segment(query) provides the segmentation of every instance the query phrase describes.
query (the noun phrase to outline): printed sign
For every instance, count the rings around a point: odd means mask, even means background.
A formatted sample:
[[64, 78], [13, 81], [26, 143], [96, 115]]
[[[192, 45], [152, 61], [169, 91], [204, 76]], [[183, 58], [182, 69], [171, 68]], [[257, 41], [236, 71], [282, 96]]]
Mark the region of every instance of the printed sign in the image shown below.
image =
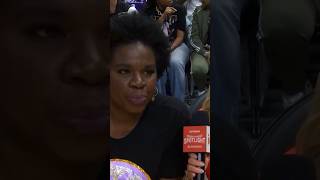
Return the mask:
[[210, 126], [185, 126], [183, 130], [183, 152], [205, 152], [210, 153]]

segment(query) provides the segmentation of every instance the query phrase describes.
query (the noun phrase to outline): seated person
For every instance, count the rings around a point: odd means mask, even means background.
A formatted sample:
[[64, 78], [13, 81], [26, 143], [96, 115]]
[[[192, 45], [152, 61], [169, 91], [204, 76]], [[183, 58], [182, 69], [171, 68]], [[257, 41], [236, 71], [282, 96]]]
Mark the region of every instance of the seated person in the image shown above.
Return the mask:
[[168, 36], [170, 44], [170, 49], [171, 53], [170, 64], [163, 76], [160, 79], [157, 86], [160, 94], [165, 95], [171, 95], [175, 97], [184, 102], [186, 91], [186, 85], [185, 66], [188, 61], [189, 49], [185, 43], [184, 44], [184, 39], [186, 31], [186, 27], [185, 10], [181, 5], [173, 4], [171, 0], [157, 0], [155, 1], [149, 1], [144, 12], [162, 25], [163, 32]]
[[196, 8], [197, 7], [202, 5], [202, 0], [177, 0], [177, 3], [184, 6], [186, 10], [186, 27], [188, 34], [188, 38], [190, 38], [189, 36], [191, 35], [191, 31], [193, 16], [194, 11]]
[[112, 16], [124, 13], [129, 13], [138, 12], [135, 7], [129, 6], [131, 5], [125, 2], [126, 1], [118, 0], [110, 0], [110, 16]]
[[117, 169], [125, 169], [134, 171], [134, 174], [129, 175], [132, 179], [146, 178], [157, 179], [168, 178], [177, 179], [183, 177], [186, 160], [185, 155], [182, 151], [182, 129], [184, 122], [190, 116], [186, 106], [181, 102], [174, 98], [158, 94], [156, 87], [156, 81], [160, 78], [168, 64], [170, 52], [168, 39], [163, 33], [157, 23], [149, 18], [138, 14], [115, 16], [111, 21], [111, 61], [109, 66], [110, 70], [110, 95], [111, 99], [110, 104], [110, 133], [109, 144], [111, 148], [110, 155], [110, 179], [121, 179], [128, 176], [125, 172], [119, 173]]
[[126, 0], [127, 3], [131, 5], [131, 6], [136, 8], [139, 12], [143, 11], [143, 9], [147, 1], [148, 0]]
[[190, 43], [193, 49], [191, 57], [191, 62], [192, 64], [191, 69], [194, 79], [196, 86], [200, 92], [206, 89], [209, 67], [210, 55], [209, 31], [210, 15], [209, 0], [202, 0], [202, 6], [197, 7], [193, 15], [192, 31], [191, 32]]

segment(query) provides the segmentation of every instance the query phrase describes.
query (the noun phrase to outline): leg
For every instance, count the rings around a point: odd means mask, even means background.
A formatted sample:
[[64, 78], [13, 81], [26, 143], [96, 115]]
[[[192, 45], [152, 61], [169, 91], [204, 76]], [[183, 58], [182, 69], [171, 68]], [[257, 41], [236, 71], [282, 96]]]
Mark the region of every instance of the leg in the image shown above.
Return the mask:
[[167, 94], [166, 90], [166, 86], [167, 78], [168, 78], [167, 74], [168, 68], [167, 70], [163, 72], [163, 75], [159, 78], [161, 79], [158, 79], [156, 87], [157, 87], [158, 91], [158, 93], [164, 96], [168, 95]]
[[171, 94], [175, 97], [184, 102], [184, 100], [186, 92], [186, 83], [185, 70], [185, 66], [187, 62], [189, 53], [189, 48], [183, 43], [172, 52], [171, 55], [169, 70], [169, 78], [170, 82]]
[[192, 66], [192, 72], [195, 83], [199, 90], [204, 90], [206, 86], [207, 77], [208, 69], [209, 71], [209, 66], [207, 60], [203, 56], [193, 52], [191, 60]]

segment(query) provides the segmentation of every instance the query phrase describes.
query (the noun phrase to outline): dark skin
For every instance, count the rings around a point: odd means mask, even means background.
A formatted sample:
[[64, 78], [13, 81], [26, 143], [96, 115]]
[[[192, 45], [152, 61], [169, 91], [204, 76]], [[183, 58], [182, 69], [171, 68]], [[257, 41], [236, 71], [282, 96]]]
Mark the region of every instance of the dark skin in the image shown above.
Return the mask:
[[[111, 96], [110, 106], [111, 115], [110, 122], [110, 135], [112, 138], [119, 139], [126, 137], [136, 126], [143, 112], [154, 94], [157, 79], [156, 70], [156, 63], [153, 51], [147, 46], [138, 41], [127, 45], [123, 45], [115, 49], [112, 58], [110, 65], [110, 98]], [[161, 180], [175, 180], [175, 178], [169, 179], [161, 178]]]
[[117, 0], [110, 0], [110, 14], [114, 14], [116, 9], [117, 4]]
[[157, 77], [156, 72], [156, 66], [155, 57], [153, 51], [148, 47], [139, 42], [121, 46], [115, 49], [110, 66], [110, 95], [111, 99], [110, 103], [111, 107], [111, 122], [110, 120], [111, 137], [119, 139], [124, 137], [130, 133], [137, 123], [146, 107], [151, 100], [154, 94]]
[[107, 40], [105, 34], [106, 30], [105, 9], [105, 1], [99, 0], [53, 0], [31, 0], [27, 1], [17, 0], [0, 2], [0, 19], [1, 23], [0, 42], [1, 65], [0, 78], [3, 87], [0, 94], [1, 104], [1, 123], [0, 130], [1, 134], [0, 155], [0, 179], [77, 179], [82, 180], [95, 178], [106, 155], [106, 129], [107, 105], [106, 80]]

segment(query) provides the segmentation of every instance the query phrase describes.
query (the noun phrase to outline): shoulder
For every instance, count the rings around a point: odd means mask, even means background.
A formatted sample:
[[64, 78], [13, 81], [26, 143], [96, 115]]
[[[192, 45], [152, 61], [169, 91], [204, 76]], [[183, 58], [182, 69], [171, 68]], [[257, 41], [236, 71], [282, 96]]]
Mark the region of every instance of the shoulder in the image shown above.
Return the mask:
[[182, 126], [189, 122], [191, 117], [190, 113], [186, 105], [181, 102], [173, 97], [165, 96], [158, 95], [155, 100], [155, 101], [150, 104], [147, 111], [147, 117], [152, 119], [152, 123], [158, 127], [158, 130], [168, 132], [171, 132], [167, 134], [174, 135], [179, 131], [182, 130]]
[[161, 109], [170, 110], [168, 111], [175, 112], [184, 116], [190, 116], [190, 113], [186, 105], [180, 101], [173, 97], [168, 96], [164, 96], [158, 95], [154, 103], [155, 105]]
[[144, 14], [148, 15], [152, 14], [156, 12], [156, 6], [152, 5], [147, 3], [143, 8], [142, 11]]
[[192, 114], [192, 117], [188, 125], [201, 125], [203, 126], [210, 125], [209, 115], [208, 111], [204, 111], [200, 110]]
[[194, 12], [194, 15], [196, 15], [200, 16], [204, 18], [208, 18], [210, 14], [209, 10], [205, 9], [204, 10], [202, 6], [197, 6]]
[[183, 6], [179, 4], [174, 4], [173, 7], [178, 10], [184, 10], [185, 9], [184, 6]]
[[184, 6], [178, 4], [174, 4], [173, 6], [177, 11], [178, 14], [185, 14], [186, 12], [186, 10]]

